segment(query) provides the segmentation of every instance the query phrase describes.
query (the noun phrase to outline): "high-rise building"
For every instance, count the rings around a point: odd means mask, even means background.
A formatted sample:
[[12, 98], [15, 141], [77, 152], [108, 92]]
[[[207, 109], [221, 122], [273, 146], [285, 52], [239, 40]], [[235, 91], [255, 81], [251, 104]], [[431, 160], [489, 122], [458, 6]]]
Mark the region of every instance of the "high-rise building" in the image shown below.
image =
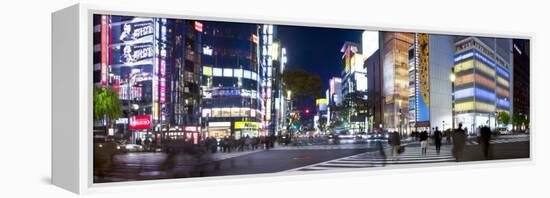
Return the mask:
[[329, 105], [340, 106], [341, 106], [343, 101], [342, 86], [342, 79], [338, 77], [332, 77], [329, 82], [329, 90], [328, 88], [329, 93], [327, 97], [327, 98], [329, 101]]
[[118, 133], [114, 135], [118, 138], [123, 138], [133, 142], [138, 139], [144, 140], [148, 139], [160, 143], [165, 139], [177, 139], [192, 138], [197, 141], [199, 137], [200, 130], [199, 123], [200, 91], [198, 85], [200, 81], [200, 60], [196, 50], [200, 41], [198, 31], [193, 28], [194, 21], [156, 18], [121, 16], [94, 15], [94, 42], [98, 47], [94, 48], [94, 62], [94, 83], [96, 87], [109, 87], [117, 92], [123, 106], [123, 117], [115, 121]]
[[342, 58], [344, 69], [342, 72], [342, 84], [343, 106], [349, 109], [346, 122], [348, 126], [349, 131], [353, 133], [358, 132], [362, 132], [366, 130], [368, 124], [366, 119], [367, 117], [367, 108], [366, 110], [367, 95], [366, 91], [368, 86], [366, 70], [364, 66], [364, 59], [363, 55], [359, 53], [359, 45], [352, 42], [345, 42], [341, 50], [343, 54]]
[[510, 98], [513, 98], [511, 89], [512, 89], [511, 83], [513, 79], [511, 71], [513, 71], [512, 56], [512, 39], [480, 37], [456, 37], [455, 48], [455, 54], [453, 71], [456, 77], [454, 83], [454, 118], [456, 123], [462, 123], [465, 128], [471, 133], [475, 133], [480, 126], [501, 127], [508, 127], [498, 123], [495, 118], [498, 112], [506, 112], [511, 115], [512, 106]]
[[217, 22], [203, 22], [200, 26], [202, 39], [201, 43], [202, 85], [202, 122], [209, 136], [218, 137], [218, 138], [232, 135], [238, 138], [248, 135], [253, 136], [260, 135], [263, 114], [261, 110], [261, 100], [259, 96], [261, 76], [258, 61], [259, 44], [258, 33], [260, 26], [253, 24], [244, 24]]
[[392, 131], [398, 131], [403, 133], [410, 132], [407, 126], [408, 126], [409, 97], [410, 92], [409, 87], [409, 65], [408, 52], [414, 41], [414, 36], [412, 33], [396, 32], [380, 32], [380, 58], [382, 66], [383, 75], [382, 82], [383, 82], [382, 93], [384, 107], [383, 124], [383, 128]]
[[202, 128], [200, 124], [201, 118], [200, 110], [201, 106], [200, 84], [201, 86], [201, 37], [202, 33], [200, 28], [203, 24], [199, 21], [187, 20], [173, 20], [171, 31], [173, 34], [169, 43], [169, 47], [174, 50], [170, 51], [172, 59], [168, 59], [170, 67], [166, 68], [165, 76], [168, 79], [163, 87], [167, 92], [165, 96], [169, 98], [166, 111], [171, 115], [168, 120], [171, 126], [176, 126], [172, 133], [168, 133], [167, 136], [187, 138], [190, 137], [195, 141], [204, 138], [204, 132], [200, 138], [195, 134]]
[[529, 119], [530, 111], [530, 96], [529, 98], [530, 90], [530, 41], [525, 39], [514, 39], [513, 42], [513, 80], [513, 110], [514, 114], [521, 116], [527, 116]]
[[281, 74], [284, 69], [284, 65], [286, 64], [286, 49], [282, 48], [281, 41], [276, 37], [277, 33], [277, 30], [275, 26], [268, 24], [260, 25], [259, 49], [260, 53], [259, 57], [261, 82], [260, 87], [261, 90], [260, 95], [262, 99], [262, 113], [263, 111], [262, 125], [265, 130], [263, 135], [269, 135], [278, 133], [282, 129], [278, 123], [281, 119], [281, 110], [280, 105], [283, 98], [282, 87], [280, 80], [277, 75]]
[[382, 70], [382, 66], [380, 62], [380, 55], [379, 50], [377, 50], [365, 60], [364, 67], [366, 68], [367, 72], [368, 87], [367, 90], [367, 111], [369, 118], [370, 125], [369, 127], [369, 131], [375, 131], [379, 132], [382, 131], [383, 119], [384, 112], [383, 109], [382, 85], [383, 81], [382, 82], [383, 75]]
[[450, 76], [453, 65], [454, 51], [454, 36], [432, 34], [420, 33], [414, 33], [414, 43], [409, 50], [409, 113], [409, 128], [418, 131], [428, 131], [432, 128], [438, 127], [441, 131], [451, 127], [452, 109], [452, 90]]

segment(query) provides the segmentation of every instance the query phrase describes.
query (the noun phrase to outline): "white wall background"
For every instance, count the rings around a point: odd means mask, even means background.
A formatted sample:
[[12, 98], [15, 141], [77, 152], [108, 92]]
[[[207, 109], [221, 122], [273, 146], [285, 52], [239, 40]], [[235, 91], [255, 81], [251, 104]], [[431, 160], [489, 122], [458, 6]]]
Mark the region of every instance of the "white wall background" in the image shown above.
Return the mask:
[[[183, 197], [308, 197], [428, 197], [435, 196], [458, 197], [470, 196], [501, 197], [541, 197], [548, 194], [549, 161], [548, 126], [544, 126], [546, 111], [550, 110], [544, 101], [549, 98], [546, 75], [550, 72], [546, 56], [550, 51], [550, 31], [547, 20], [550, 16], [548, 6], [536, 0], [505, 0], [496, 2], [473, 0], [466, 0], [449, 2], [416, 0], [412, 1], [381, 0], [357, 3], [345, 1], [305, 2], [294, 0], [278, 0], [270, 2], [255, 0], [198, 0], [194, 1], [180, 0], [114, 0], [116, 4], [158, 9], [183, 10], [234, 14], [236, 18], [243, 13], [249, 15], [299, 18], [321, 20], [328, 19], [375, 25], [381, 24], [402, 27], [455, 29], [461, 31], [493, 31], [497, 33], [509, 33], [520, 32], [536, 34], [533, 49], [532, 74], [535, 103], [530, 104], [535, 112], [533, 123], [536, 129], [535, 154], [536, 160], [535, 165], [491, 164], [480, 166], [464, 166], [460, 168], [445, 167], [421, 169], [384, 171], [380, 174], [352, 173], [333, 174], [329, 176], [315, 176], [249, 180], [231, 186], [231, 179], [214, 183], [225, 184], [188, 189], [166, 188], [149, 189], [144, 185], [142, 190], [110, 194], [92, 195], [96, 197], [156, 197], [166, 196]], [[50, 83], [51, 61], [51, 12], [78, 2], [69, 0], [35, 1], [1, 1], [0, 44], [0, 153], [0, 197], [72, 197], [76, 195], [50, 185], [51, 91]], [[98, 0], [85, 2], [102, 2]]]

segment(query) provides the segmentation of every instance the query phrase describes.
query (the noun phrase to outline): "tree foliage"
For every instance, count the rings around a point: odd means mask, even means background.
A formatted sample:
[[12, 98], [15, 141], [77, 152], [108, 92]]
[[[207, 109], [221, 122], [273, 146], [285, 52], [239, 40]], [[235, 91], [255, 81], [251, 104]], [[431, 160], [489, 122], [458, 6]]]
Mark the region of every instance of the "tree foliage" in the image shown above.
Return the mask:
[[503, 111], [497, 114], [497, 120], [504, 125], [508, 125], [510, 122], [510, 116], [507, 112]]
[[122, 116], [122, 105], [119, 99], [118, 94], [114, 89], [110, 88], [94, 88], [93, 93], [93, 115], [94, 121], [98, 121], [102, 119], [106, 116], [108, 121], [117, 119]]
[[283, 83], [283, 90], [292, 92], [292, 97], [301, 95], [304, 96], [308, 96], [314, 99], [319, 98], [322, 94], [322, 81], [319, 75], [313, 74], [301, 69], [286, 69], [281, 76], [278, 76]]

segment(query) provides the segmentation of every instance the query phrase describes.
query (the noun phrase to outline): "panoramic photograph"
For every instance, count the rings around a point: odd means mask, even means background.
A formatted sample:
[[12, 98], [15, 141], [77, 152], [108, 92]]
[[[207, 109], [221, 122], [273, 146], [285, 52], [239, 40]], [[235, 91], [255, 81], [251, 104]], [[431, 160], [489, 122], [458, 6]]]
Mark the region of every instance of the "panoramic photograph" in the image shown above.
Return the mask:
[[435, 34], [427, 32], [402, 32], [213, 21], [93, 14], [93, 97], [93, 183], [238, 175], [346, 171], [378, 171], [382, 169], [453, 165], [471, 162], [530, 158], [530, 40], [524, 39], [467, 35]]

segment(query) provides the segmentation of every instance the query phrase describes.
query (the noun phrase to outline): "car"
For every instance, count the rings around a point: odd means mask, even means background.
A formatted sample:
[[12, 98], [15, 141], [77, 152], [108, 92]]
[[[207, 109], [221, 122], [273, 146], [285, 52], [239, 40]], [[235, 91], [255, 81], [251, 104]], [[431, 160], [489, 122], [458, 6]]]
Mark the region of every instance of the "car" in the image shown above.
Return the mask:
[[142, 145], [134, 144], [122, 144], [124, 145], [120, 145], [116, 148], [122, 150], [124, 152], [139, 152], [144, 151], [144, 147]]
[[366, 140], [370, 137], [369, 136], [366, 132], [360, 132], [356, 134], [355, 137], [356, 139], [361, 140]]
[[501, 135], [508, 135], [512, 134], [512, 131], [507, 129], [508, 128], [499, 128], [498, 130], [498, 134]]
[[385, 132], [378, 132], [376, 133], [370, 133], [367, 135], [369, 139], [374, 140], [384, 140], [389, 138], [389, 134]]

